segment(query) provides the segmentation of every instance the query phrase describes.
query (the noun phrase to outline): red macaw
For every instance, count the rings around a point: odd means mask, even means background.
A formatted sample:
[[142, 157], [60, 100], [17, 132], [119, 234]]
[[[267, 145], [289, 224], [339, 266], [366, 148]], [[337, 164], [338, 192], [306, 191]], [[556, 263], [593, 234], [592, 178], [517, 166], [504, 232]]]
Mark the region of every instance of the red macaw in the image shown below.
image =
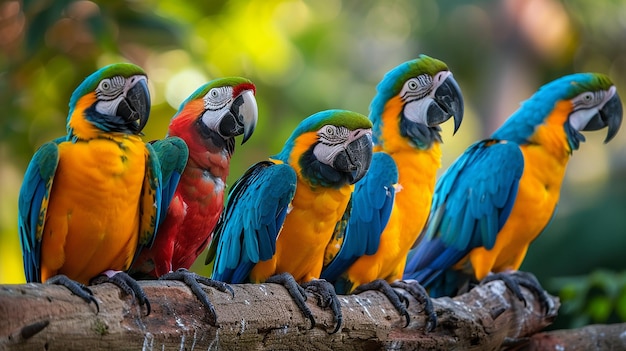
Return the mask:
[[131, 268], [131, 274], [135, 276], [147, 276], [155, 278], [183, 280], [210, 312], [213, 324], [216, 320], [213, 308], [205, 294], [197, 282], [217, 288], [222, 291], [231, 290], [228, 286], [208, 279], [187, 271], [199, 255], [207, 246], [211, 238], [212, 231], [222, 211], [224, 202], [224, 191], [229, 170], [230, 160], [235, 148], [235, 137], [243, 134], [242, 145], [249, 139], [255, 128], [258, 116], [254, 84], [246, 78], [230, 77], [213, 80], [201, 86], [183, 102], [169, 125], [168, 136], [176, 136], [182, 138], [189, 148], [189, 159], [176, 189], [163, 223], [160, 227], [152, 247], [143, 250]]

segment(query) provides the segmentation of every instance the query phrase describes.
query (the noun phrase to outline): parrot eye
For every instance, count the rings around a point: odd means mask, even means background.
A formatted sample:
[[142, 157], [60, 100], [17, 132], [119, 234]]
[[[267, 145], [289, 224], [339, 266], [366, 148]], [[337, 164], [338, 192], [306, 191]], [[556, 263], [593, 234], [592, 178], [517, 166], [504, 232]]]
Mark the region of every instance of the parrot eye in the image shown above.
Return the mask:
[[232, 87], [217, 87], [209, 90], [209, 92], [205, 95], [204, 100], [206, 110], [215, 110], [223, 108], [231, 99], [232, 95]]
[[116, 77], [102, 79], [96, 89], [96, 94], [99, 99], [104, 100], [111, 100], [117, 98], [124, 88], [125, 78], [121, 76], [114, 76]]
[[105, 91], [110, 89], [110, 83], [108, 79], [106, 79], [101, 82], [100, 87], [102, 90], [106, 90]]
[[425, 74], [419, 76], [411, 78], [406, 81], [400, 93], [400, 97], [404, 100], [413, 99], [418, 99], [423, 97], [427, 95], [429, 91], [432, 86], [433, 81], [432, 76]]
[[332, 125], [325, 125], [318, 131], [318, 135], [321, 142], [325, 144], [337, 144], [341, 143], [346, 140], [349, 134], [349, 130], [345, 127], [340, 127]]
[[574, 108], [588, 108], [596, 105], [604, 100], [605, 95], [606, 91], [598, 91], [594, 92], [586, 92], [579, 95], [573, 99]]

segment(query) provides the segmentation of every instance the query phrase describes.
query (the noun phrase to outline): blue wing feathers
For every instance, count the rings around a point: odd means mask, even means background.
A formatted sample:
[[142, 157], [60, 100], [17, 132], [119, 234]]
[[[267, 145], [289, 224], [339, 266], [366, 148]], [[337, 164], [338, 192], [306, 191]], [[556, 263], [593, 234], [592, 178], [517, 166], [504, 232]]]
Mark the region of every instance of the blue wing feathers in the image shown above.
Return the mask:
[[158, 159], [162, 181], [160, 185], [161, 201], [162, 205], [160, 206], [158, 227], [165, 220], [169, 205], [174, 196], [178, 184], [187, 163], [189, 152], [187, 145], [180, 137], [168, 137], [164, 139], [151, 142], [151, 146]]
[[[151, 144], [146, 144], [148, 155], [146, 161], [146, 165], [144, 178], [144, 189], [142, 188], [141, 197], [150, 196], [151, 192], [145, 189], [148, 185], [154, 192], [154, 203], [156, 207], [156, 211], [154, 211], [154, 217], [151, 221], [153, 224], [149, 233], [143, 230], [149, 228], [140, 228], [140, 235], [138, 244], [138, 248], [135, 253], [135, 258], [137, 258], [143, 247], [151, 247], [154, 241], [159, 226], [165, 218], [169, 203], [165, 204], [163, 201], [163, 192], [162, 188], [163, 184], [161, 165], [158, 154], [154, 149]], [[144, 209], [142, 208], [140, 212], [144, 216], [151, 213], [153, 210], [152, 208]], [[141, 206], [144, 206], [144, 201], [141, 201]]]
[[276, 239], [286, 215], [288, 207], [295, 193], [296, 181], [295, 171], [288, 165], [264, 161], [252, 166], [232, 187], [228, 197], [226, 207], [216, 226], [207, 261], [214, 261], [212, 278], [230, 283], [244, 283], [248, 281], [248, 276], [255, 263], [273, 258], [276, 248]]
[[43, 226], [46, 214], [47, 204], [52, 186], [54, 176], [58, 163], [59, 157], [57, 141], [44, 143], [33, 156], [26, 171], [20, 191], [18, 202], [18, 228], [23, 256], [25, 274], [28, 282], [41, 282], [40, 262], [41, 242]]
[[398, 172], [397, 167], [391, 156], [383, 152], [376, 152], [373, 156], [367, 175], [357, 183], [351, 198], [351, 204], [349, 216], [342, 245], [336, 257], [323, 269], [321, 277], [331, 282], [335, 282], [358, 258], [364, 254], [371, 255], [377, 252], [380, 241], [380, 237], [389, 219], [393, 205], [395, 194], [394, 186], [398, 181]]
[[495, 243], [496, 236], [506, 221], [514, 204], [520, 178], [523, 171], [523, 156], [517, 144], [490, 139], [473, 144], [456, 160], [437, 182], [432, 204], [430, 217], [421, 240], [410, 254], [405, 271], [405, 278], [421, 278], [427, 281], [419, 281], [427, 287], [445, 276], [444, 272], [453, 266], [473, 249], [480, 246], [492, 248]]

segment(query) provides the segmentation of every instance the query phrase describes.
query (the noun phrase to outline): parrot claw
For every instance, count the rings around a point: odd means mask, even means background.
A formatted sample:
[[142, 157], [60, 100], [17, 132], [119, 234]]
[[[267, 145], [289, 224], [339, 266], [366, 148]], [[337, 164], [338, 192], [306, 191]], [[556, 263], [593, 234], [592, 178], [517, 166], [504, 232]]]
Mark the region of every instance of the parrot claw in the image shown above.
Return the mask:
[[382, 279], [378, 279], [371, 282], [358, 286], [351, 294], [358, 294], [362, 293], [366, 291], [378, 291], [384, 294], [392, 304], [399, 314], [406, 318], [406, 322], [405, 327], [409, 325], [410, 320], [410, 316], [407, 310], [408, 301], [405, 296], [402, 295], [393, 290], [389, 284], [389, 283]]
[[323, 279], [317, 279], [302, 284], [305, 290], [309, 291], [316, 295], [318, 300], [318, 306], [322, 308], [326, 308], [330, 307], [333, 313], [335, 328], [330, 334], [333, 334], [339, 331], [343, 323], [343, 319], [340, 302], [332, 284]]
[[527, 306], [527, 302], [521, 291], [520, 287], [524, 287], [534, 293], [542, 307], [543, 307], [547, 314], [549, 314], [554, 310], [555, 306], [552, 300], [546, 291], [542, 287], [538, 280], [532, 273], [519, 271], [514, 271], [510, 272], [506, 272], [490, 274], [479, 283], [482, 285], [495, 280], [499, 280], [503, 281], [507, 288], [521, 301]]
[[165, 274], [160, 277], [159, 280], [175, 280], [180, 281], [187, 285], [193, 293], [208, 311], [209, 319], [209, 323], [213, 326], [217, 327], [217, 315], [213, 305], [210, 301], [206, 293], [202, 288], [200, 284], [213, 288], [225, 293], [230, 293], [232, 298], [234, 298], [234, 291], [231, 286], [223, 282], [202, 276], [183, 268], [181, 268], [176, 271]]
[[386, 281], [382, 279], [378, 279], [368, 283], [364, 284], [356, 288], [352, 294], [359, 294], [365, 291], [374, 290], [382, 292], [393, 305], [400, 315], [404, 316], [406, 320], [405, 327], [409, 326], [410, 320], [410, 316], [407, 309], [409, 301], [404, 295], [394, 290], [393, 288], [399, 288], [405, 290], [410, 294], [418, 301], [424, 305], [424, 310], [428, 316], [425, 331], [431, 331], [435, 328], [437, 321], [432, 302], [430, 298], [423, 287], [416, 282], [401, 281], [395, 282], [391, 285]]
[[[437, 325], [437, 319], [432, 301], [425, 289], [425, 288], [416, 281], [407, 281], [403, 280], [401, 281], [397, 281], [389, 285], [393, 288], [397, 288], [402, 289], [406, 291], [412, 296], [420, 303], [424, 305], [423, 311], [427, 314], [427, 318], [425, 330], [428, 332], [432, 331]], [[407, 301], [407, 307], [408, 305], [408, 299]]]
[[99, 305], [97, 301], [93, 295], [93, 292], [86, 286], [71, 279], [64, 275], [56, 275], [47, 280], [46, 283], [47, 284], [61, 285], [66, 287], [71, 292], [75, 295], [81, 298], [89, 304], [93, 302], [95, 304], [98, 314], [99, 312]]
[[272, 283], [279, 284], [285, 287], [291, 296], [298, 307], [305, 316], [311, 323], [311, 330], [315, 327], [316, 323], [313, 314], [306, 304], [307, 297], [305, 293], [305, 289], [297, 283], [291, 274], [287, 273], [282, 273], [270, 277], [264, 282], [268, 283]]
[[145, 293], [136, 280], [126, 273], [121, 271], [108, 271], [92, 279], [91, 284], [95, 285], [105, 283], [112, 283], [118, 287], [126, 294], [134, 297], [140, 306], [146, 306], [147, 311], [146, 316], [148, 316], [151, 312], [151, 305]]

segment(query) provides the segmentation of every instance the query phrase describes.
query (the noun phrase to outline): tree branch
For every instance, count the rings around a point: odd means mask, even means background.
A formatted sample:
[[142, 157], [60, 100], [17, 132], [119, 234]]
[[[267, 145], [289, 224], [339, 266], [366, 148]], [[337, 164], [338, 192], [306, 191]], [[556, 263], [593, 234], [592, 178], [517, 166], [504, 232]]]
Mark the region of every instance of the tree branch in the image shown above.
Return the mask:
[[[112, 349], [175, 350], [214, 349], [310, 349], [325, 350], [402, 349], [494, 350], [515, 340], [534, 334], [552, 322], [556, 315], [556, 310], [545, 315], [535, 297], [523, 288], [528, 306], [516, 299], [500, 281], [494, 281], [453, 299], [441, 298], [433, 300], [439, 324], [432, 333], [424, 333], [425, 317], [418, 303], [410, 297], [411, 324], [403, 329], [404, 321], [383, 295], [377, 292], [368, 292], [358, 295], [340, 296], [345, 324], [337, 334], [327, 334], [334, 328], [331, 311], [318, 308], [315, 297], [310, 298], [307, 302], [315, 315], [317, 326], [312, 329], [283, 287], [273, 284], [233, 285], [236, 298], [209, 288], [205, 289], [217, 312], [219, 328], [208, 326], [204, 308], [183, 283], [169, 281], [144, 281], [140, 283], [152, 303], [152, 312], [147, 317], [130, 296], [123, 295], [118, 288], [108, 283], [90, 287], [101, 306], [98, 314], [94, 305], [86, 303], [63, 287], [43, 284], [0, 285], [0, 349], [25, 350], [89, 350]], [[558, 309], [558, 299], [552, 298]]]
[[580, 351], [626, 350], [626, 323], [602, 325], [590, 325], [578, 329], [564, 330], [559, 330], [539, 333], [534, 335], [530, 338], [528, 346], [523, 350], [536, 351], [546, 350]]

